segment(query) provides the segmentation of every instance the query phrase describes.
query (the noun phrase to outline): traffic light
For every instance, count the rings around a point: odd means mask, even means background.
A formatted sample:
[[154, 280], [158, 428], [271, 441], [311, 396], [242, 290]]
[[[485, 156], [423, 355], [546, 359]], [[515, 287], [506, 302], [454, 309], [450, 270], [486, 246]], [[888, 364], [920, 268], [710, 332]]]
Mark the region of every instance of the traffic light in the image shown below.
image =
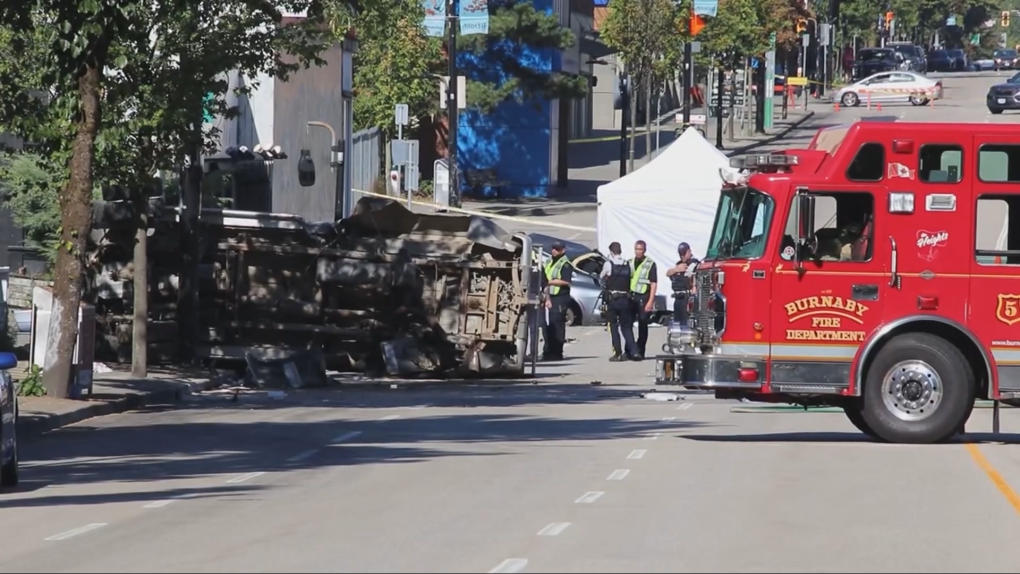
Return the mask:
[[1003, 10], [1001, 13], [1001, 27], [1009, 27], [1010, 11], [1008, 10]]
[[799, 34], [803, 33], [807, 31], [807, 19], [803, 18], [798, 18], [796, 22], [796, 32]]
[[887, 28], [889, 28], [893, 19], [894, 19], [894, 12], [892, 11], [888, 11], [885, 15], [885, 24]]

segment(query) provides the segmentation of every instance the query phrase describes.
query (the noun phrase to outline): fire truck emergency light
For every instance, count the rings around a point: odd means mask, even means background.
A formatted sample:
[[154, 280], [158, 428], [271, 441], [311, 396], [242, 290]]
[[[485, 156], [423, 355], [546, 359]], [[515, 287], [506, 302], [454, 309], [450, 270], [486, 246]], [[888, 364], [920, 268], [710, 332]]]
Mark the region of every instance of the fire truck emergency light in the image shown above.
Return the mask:
[[780, 153], [774, 153], [772, 154], [761, 154], [735, 158], [731, 158], [730, 163], [730, 167], [741, 169], [752, 169], [761, 166], [787, 166], [798, 165], [798, 157]]
[[889, 204], [888, 208], [890, 213], [914, 213], [914, 193], [910, 192], [894, 192], [889, 194]]

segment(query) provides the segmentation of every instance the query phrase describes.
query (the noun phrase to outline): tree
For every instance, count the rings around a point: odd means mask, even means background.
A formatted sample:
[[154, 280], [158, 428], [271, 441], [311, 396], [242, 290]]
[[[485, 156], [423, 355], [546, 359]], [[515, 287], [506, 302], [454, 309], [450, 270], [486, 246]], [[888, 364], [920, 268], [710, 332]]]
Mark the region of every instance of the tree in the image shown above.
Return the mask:
[[[424, 117], [438, 108], [438, 94], [437, 81], [431, 74], [439, 72], [441, 64], [440, 39], [427, 37], [421, 23], [425, 13], [419, 0], [377, 0], [367, 4], [351, 19], [359, 44], [354, 67], [354, 110], [355, 126], [358, 130], [378, 125], [390, 139], [397, 134], [393, 116], [396, 104], [408, 104], [410, 118]], [[336, 32], [344, 30], [342, 25]]]
[[485, 54], [484, 58], [458, 59], [459, 72], [471, 79], [466, 86], [468, 105], [486, 111], [507, 100], [524, 102], [536, 97], [546, 99], [571, 99], [584, 96], [587, 86], [584, 78], [532, 66], [522, 62], [524, 53], [567, 49], [573, 46], [577, 39], [570, 30], [561, 26], [557, 15], [537, 10], [529, 0], [489, 0], [490, 21], [488, 34], [459, 36], [458, 50], [474, 53], [476, 57]]
[[[685, 37], [677, 33], [679, 21], [685, 21], [684, 13], [688, 11], [679, 9], [672, 0], [609, 0], [607, 16], [600, 31], [601, 40], [620, 54], [627, 64], [632, 96], [639, 91], [635, 88], [643, 84], [650, 100], [652, 77], [659, 63], [667, 54], [672, 56], [678, 53], [677, 43]], [[636, 98], [630, 97], [630, 110], [632, 135], [636, 127]], [[633, 136], [630, 141], [630, 170], [634, 169]], [[648, 132], [646, 149], [650, 149], [650, 132]]]
[[[139, 193], [157, 170], [179, 168], [184, 150], [210, 142], [215, 133], [202, 133], [200, 118], [210, 92], [214, 111], [228, 115], [237, 111], [226, 108], [224, 73], [236, 69], [251, 78], [264, 71], [283, 78], [292, 70], [318, 62], [317, 55], [324, 46], [322, 32], [315, 26], [327, 10], [340, 11], [340, 0], [294, 0], [273, 4], [238, 0], [197, 0], [187, 3], [132, 0], [33, 0], [0, 7], [0, 40], [6, 39], [5, 54], [34, 54], [33, 60], [19, 58], [20, 65], [0, 67], [0, 130], [12, 132], [32, 142], [48, 158], [67, 161], [67, 179], [58, 195], [61, 220], [54, 274], [54, 306], [44, 369], [44, 383], [50, 396], [66, 397], [77, 330], [77, 315], [85, 267], [86, 240], [91, 227], [91, 199], [95, 183], [119, 183]], [[282, 25], [281, 10], [296, 12], [307, 10], [313, 16], [302, 24]], [[145, 268], [137, 270], [135, 276], [144, 286]], [[38, 70], [32, 73], [14, 70], [23, 66]], [[281, 58], [283, 53], [293, 54], [294, 59]]]

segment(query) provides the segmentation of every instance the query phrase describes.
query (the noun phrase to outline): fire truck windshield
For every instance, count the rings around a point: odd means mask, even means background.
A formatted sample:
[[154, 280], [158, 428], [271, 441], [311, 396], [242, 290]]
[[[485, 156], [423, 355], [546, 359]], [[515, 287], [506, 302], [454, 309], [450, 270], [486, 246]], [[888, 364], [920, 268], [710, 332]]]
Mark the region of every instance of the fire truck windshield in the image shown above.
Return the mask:
[[718, 260], [735, 258], [750, 259], [761, 257], [764, 253], [770, 223], [773, 215], [775, 203], [771, 197], [759, 191], [746, 187], [727, 188], [722, 191], [710, 242], [706, 252], [706, 258]]

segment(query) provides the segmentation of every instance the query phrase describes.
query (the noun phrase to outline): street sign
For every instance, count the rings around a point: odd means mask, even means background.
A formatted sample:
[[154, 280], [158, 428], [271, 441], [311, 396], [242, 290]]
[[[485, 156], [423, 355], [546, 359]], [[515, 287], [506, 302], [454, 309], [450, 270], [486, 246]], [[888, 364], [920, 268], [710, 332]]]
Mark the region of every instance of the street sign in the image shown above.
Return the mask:
[[419, 185], [420, 177], [418, 166], [417, 164], [410, 164], [405, 167], [405, 186], [409, 192], [414, 192], [419, 190]]
[[820, 45], [824, 46], [828, 46], [830, 43], [830, 34], [831, 24], [822, 23], [819, 28], [819, 41]]
[[691, 47], [692, 53], [700, 53], [702, 45], [700, 41], [692, 41], [691, 43]]
[[809, 34], [803, 34], [801, 37], [802, 44], [804, 47], [808, 47], [810, 45], [810, 41], [811, 37]]
[[946, 22], [946, 26], [956, 26], [956, 24], [957, 20], [955, 15], [947, 17]]
[[395, 124], [398, 126], [404, 126], [408, 125], [409, 115], [409, 109], [408, 104], [404, 104], [396, 104], [395, 109]]
[[416, 140], [391, 140], [391, 156], [393, 165], [418, 164], [418, 146], [419, 142]]
[[694, 0], [693, 5], [695, 15], [714, 17], [717, 15], [718, 7], [718, 0]]
[[[466, 109], [466, 77], [458, 75], [457, 78], [457, 97], [458, 109]], [[442, 76], [439, 83], [439, 100], [441, 109], [447, 109], [447, 87], [449, 83], [449, 76]]]

